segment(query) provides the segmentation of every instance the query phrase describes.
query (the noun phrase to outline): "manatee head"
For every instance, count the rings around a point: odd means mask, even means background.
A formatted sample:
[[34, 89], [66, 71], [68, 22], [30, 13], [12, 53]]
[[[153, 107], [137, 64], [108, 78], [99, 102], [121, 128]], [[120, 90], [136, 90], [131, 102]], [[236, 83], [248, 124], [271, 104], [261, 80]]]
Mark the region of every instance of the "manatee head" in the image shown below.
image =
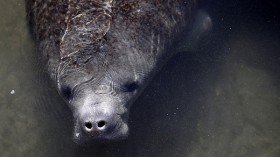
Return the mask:
[[56, 77], [59, 92], [72, 110], [74, 117], [74, 134], [73, 132], [74, 141], [78, 143], [98, 142], [111, 141], [123, 139], [128, 136], [128, 121], [129, 109], [132, 103], [143, 88], [147, 78], [150, 72], [153, 61], [147, 60], [148, 56], [137, 51], [129, 50], [127, 46], [117, 50], [108, 45], [104, 44], [95, 49], [89, 46], [82, 51], [71, 56], [61, 60]]

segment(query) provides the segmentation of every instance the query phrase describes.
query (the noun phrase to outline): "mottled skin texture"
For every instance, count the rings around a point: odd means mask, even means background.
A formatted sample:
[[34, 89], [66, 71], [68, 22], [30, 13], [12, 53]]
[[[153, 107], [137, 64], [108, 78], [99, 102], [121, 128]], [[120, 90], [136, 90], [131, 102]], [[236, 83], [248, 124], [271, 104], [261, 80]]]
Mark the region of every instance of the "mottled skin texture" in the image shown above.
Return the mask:
[[38, 48], [47, 64], [47, 68], [52, 80], [56, 83], [59, 92], [72, 109], [75, 121], [74, 140], [78, 143], [82, 143], [90, 141], [98, 141], [122, 139], [128, 135], [128, 128], [127, 124], [128, 116], [128, 112], [131, 104], [143, 89], [156, 70], [174, 53], [171, 48], [174, 40], [179, 37], [189, 24], [194, 1], [190, 0], [26, 0], [27, 11], [33, 34], [38, 44]]

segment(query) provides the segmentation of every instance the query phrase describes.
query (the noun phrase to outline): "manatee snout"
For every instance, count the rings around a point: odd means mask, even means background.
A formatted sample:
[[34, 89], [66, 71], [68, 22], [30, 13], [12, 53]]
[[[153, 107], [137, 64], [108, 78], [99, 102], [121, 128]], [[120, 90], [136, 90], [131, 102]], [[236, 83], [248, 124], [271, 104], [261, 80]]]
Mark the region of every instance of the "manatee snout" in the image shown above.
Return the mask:
[[123, 102], [104, 96], [100, 96], [96, 101], [95, 97], [89, 94], [85, 100], [86, 101], [76, 101], [74, 105], [78, 106], [73, 109], [75, 122], [74, 138], [74, 142], [83, 144], [85, 143], [98, 142], [115, 141], [123, 139], [128, 136], [128, 125], [127, 127], [128, 114], [127, 110], [122, 103]]

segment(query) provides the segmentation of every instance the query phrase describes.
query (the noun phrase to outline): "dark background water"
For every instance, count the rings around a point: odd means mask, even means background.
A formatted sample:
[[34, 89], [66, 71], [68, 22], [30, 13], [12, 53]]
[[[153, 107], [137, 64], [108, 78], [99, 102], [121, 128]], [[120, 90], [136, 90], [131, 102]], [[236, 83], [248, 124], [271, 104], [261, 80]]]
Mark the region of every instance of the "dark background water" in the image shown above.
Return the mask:
[[[72, 132], [72, 120], [71, 113], [59, 96], [52, 85], [39, 67], [38, 58], [26, 27], [24, 1], [12, 0], [8, 1], [0, 0], [0, 90], [0, 156], [7, 157], [38, 156], [69, 157], [73, 156], [128, 157], [153, 157], [157, 156], [166, 157], [246, 157], [250, 156], [263, 157], [280, 157], [280, 51], [280, 21], [279, 14], [280, 6], [276, 5], [276, 1], [259, 1], [247, 0], [243, 1], [203, 0], [199, 1], [199, 7], [207, 11], [212, 19], [213, 23], [213, 29], [208, 36], [202, 39], [196, 52], [184, 52], [177, 55], [169, 61], [158, 74], [132, 107], [130, 117], [130, 135], [127, 140], [112, 144], [96, 145], [85, 147], [75, 145], [71, 140]], [[9, 93], [14, 90], [14, 94]]]

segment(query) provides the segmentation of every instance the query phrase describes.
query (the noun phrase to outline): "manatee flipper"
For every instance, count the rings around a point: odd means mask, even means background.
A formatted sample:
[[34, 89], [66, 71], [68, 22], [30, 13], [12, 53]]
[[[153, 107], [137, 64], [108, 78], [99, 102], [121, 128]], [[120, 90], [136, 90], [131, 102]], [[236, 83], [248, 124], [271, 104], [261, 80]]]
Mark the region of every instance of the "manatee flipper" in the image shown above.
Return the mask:
[[196, 51], [198, 47], [199, 42], [202, 36], [204, 36], [211, 30], [212, 26], [212, 21], [208, 14], [204, 11], [200, 10], [199, 9], [196, 13], [194, 20], [194, 22], [188, 31], [186, 32], [181, 40], [180, 44], [177, 46], [176, 51], [177, 52], [183, 52]]

